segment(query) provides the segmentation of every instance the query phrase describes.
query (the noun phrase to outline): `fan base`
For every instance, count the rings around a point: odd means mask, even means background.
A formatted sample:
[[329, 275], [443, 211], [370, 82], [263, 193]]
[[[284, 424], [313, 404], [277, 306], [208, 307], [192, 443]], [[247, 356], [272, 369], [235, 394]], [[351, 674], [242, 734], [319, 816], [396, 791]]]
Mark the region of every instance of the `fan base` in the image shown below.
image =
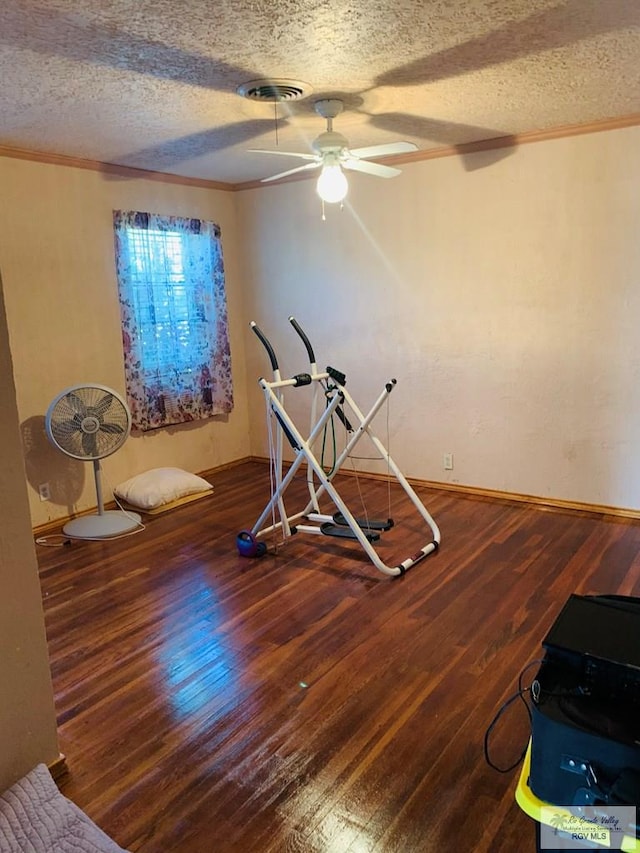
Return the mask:
[[100, 539], [114, 537], [131, 531], [141, 524], [141, 517], [135, 512], [113, 510], [101, 513], [84, 516], [74, 519], [63, 526], [63, 534], [71, 538], [84, 539]]

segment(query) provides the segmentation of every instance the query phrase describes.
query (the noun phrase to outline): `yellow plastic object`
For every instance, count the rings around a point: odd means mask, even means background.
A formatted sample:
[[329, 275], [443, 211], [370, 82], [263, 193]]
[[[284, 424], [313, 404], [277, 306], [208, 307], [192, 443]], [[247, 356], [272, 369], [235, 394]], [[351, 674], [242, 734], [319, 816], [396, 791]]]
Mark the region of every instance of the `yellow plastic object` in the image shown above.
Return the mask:
[[[550, 822], [550, 818], [558, 818], [570, 821], [573, 816], [567, 809], [547, 803], [537, 798], [529, 788], [528, 781], [530, 772], [531, 750], [531, 741], [529, 744], [522, 767], [515, 794], [515, 799], [522, 810], [530, 817], [538, 822], [547, 825], [554, 825]], [[624, 835], [620, 848], [615, 848], [627, 853], [640, 853], [640, 839], [633, 836]], [[605, 849], [611, 849], [607, 836], [603, 841], [594, 841]], [[603, 835], [608, 836], [608, 832]]]

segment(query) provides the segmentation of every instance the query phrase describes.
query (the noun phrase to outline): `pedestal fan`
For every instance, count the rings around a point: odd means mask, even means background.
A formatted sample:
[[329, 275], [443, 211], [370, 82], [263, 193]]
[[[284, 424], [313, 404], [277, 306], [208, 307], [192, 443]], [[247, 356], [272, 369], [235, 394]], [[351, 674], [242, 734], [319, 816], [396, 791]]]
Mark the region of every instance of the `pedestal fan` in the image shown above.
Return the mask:
[[116, 452], [126, 441], [131, 429], [131, 416], [126, 402], [117, 392], [103, 385], [92, 384], [69, 387], [56, 396], [46, 412], [45, 427], [48, 438], [60, 451], [73, 458], [93, 463], [97, 503], [97, 513], [79, 517], [68, 522], [63, 528], [63, 533], [72, 538], [84, 539], [107, 538], [129, 532], [140, 524], [140, 515], [120, 510], [105, 510], [102, 493], [100, 460]]

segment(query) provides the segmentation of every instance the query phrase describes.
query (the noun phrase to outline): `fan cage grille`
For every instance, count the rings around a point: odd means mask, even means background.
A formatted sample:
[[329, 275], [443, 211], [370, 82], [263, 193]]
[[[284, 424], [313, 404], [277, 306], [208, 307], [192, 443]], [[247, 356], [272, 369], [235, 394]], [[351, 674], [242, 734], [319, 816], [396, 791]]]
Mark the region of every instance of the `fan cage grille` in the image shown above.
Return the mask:
[[52, 441], [64, 452], [73, 457], [84, 460], [94, 460], [103, 458], [113, 453], [124, 443], [130, 431], [131, 423], [130, 414], [125, 402], [117, 393], [103, 386], [79, 386], [67, 390], [56, 398], [47, 413], [46, 423], [47, 431]]

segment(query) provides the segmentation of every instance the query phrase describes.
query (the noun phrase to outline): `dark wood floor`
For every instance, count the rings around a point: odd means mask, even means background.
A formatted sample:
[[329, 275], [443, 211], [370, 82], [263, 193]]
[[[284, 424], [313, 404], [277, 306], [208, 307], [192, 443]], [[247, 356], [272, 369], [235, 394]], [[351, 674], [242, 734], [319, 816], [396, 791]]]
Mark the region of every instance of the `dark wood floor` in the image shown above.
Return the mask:
[[[541, 654], [541, 641], [570, 592], [640, 593], [640, 524], [464, 497], [443, 491], [419, 490], [442, 531], [442, 547], [398, 580], [380, 574], [357, 547], [330, 539], [299, 535], [260, 560], [239, 557], [235, 547], [236, 532], [252, 525], [266, 501], [269, 485], [267, 466], [252, 462], [214, 476], [215, 496], [149, 520], [145, 532], [129, 539], [38, 549], [62, 750], [70, 769], [60, 788], [119, 843], [135, 853], [277, 853], [397, 853], [535, 851], [534, 824], [513, 802], [518, 771], [500, 775], [483, 758], [483, 735], [495, 712], [516, 688], [519, 672]], [[382, 541], [381, 550], [402, 560], [430, 538], [392, 488], [391, 500], [396, 526]], [[527, 718], [519, 701], [499, 722], [493, 740], [493, 759], [506, 765], [519, 754], [529, 735]], [[386, 484], [343, 477], [340, 487], [356, 513], [362, 487], [370, 514], [388, 515]]]

